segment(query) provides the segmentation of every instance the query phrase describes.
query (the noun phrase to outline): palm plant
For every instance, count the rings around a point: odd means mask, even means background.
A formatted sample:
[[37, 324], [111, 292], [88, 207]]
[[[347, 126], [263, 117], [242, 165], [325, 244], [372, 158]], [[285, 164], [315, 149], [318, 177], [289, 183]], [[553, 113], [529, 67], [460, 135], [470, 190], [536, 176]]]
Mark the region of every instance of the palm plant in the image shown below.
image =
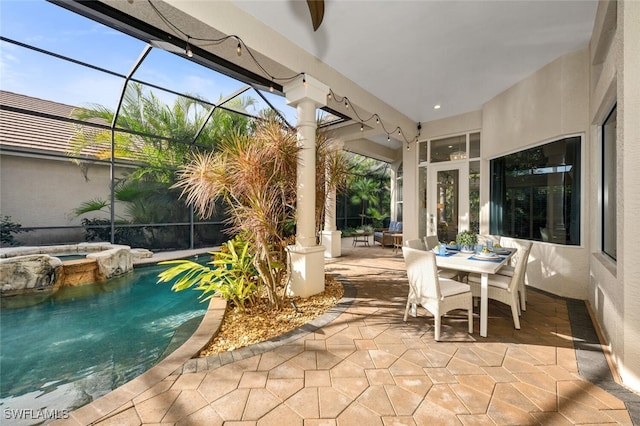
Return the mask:
[[[176, 168], [186, 163], [187, 158], [196, 142], [200, 148], [214, 148], [219, 140], [232, 132], [247, 132], [252, 121], [244, 115], [231, 113], [218, 107], [198, 135], [200, 128], [207, 118], [211, 106], [204, 101], [199, 102], [197, 96], [185, 97], [177, 97], [172, 106], [167, 105], [151, 92], [146, 92], [140, 83], [131, 83], [127, 87], [120, 112], [117, 118], [116, 126], [129, 132], [115, 132], [115, 156], [119, 158], [144, 162], [134, 174], [135, 179], [146, 176], [156, 181], [171, 184], [175, 181], [174, 173]], [[79, 156], [88, 145], [97, 149], [97, 158], [107, 159], [111, 157], [111, 133], [107, 131], [97, 132], [93, 129], [82, 126], [77, 129], [76, 134], [70, 144], [70, 153]], [[115, 112], [101, 105], [92, 105], [92, 108], [81, 108], [74, 110], [74, 118], [83, 121], [94, 121], [98, 119], [109, 123], [113, 122]], [[248, 97], [234, 99], [225, 104], [232, 109], [244, 111], [255, 103], [254, 99]]]
[[[252, 128], [251, 120], [242, 114], [236, 114], [217, 107], [206, 123], [211, 106], [204, 101], [200, 102], [197, 97], [177, 97], [173, 105], [167, 105], [151, 92], [147, 92], [141, 84], [131, 83], [127, 87], [120, 112], [117, 117], [116, 126], [128, 132], [114, 132], [114, 153], [116, 158], [137, 162], [139, 166], [133, 171], [117, 179], [114, 183], [115, 199], [124, 204], [124, 215], [119, 216], [121, 222], [128, 220], [134, 223], [174, 223], [188, 221], [188, 209], [179, 199], [179, 192], [169, 188], [176, 182], [176, 170], [188, 162], [190, 153], [194, 148], [207, 150], [215, 148], [219, 140], [234, 132], [247, 133]], [[111, 159], [111, 131], [99, 131], [88, 126], [78, 126], [69, 151], [73, 158], [80, 158], [87, 148], [91, 148], [92, 155], [102, 159]], [[88, 108], [74, 110], [74, 118], [84, 121], [114, 122], [115, 112], [101, 105], [94, 105]], [[74, 210], [76, 215], [111, 209], [111, 204], [107, 200], [96, 198], [84, 203]], [[252, 98], [234, 98], [224, 105], [230, 109], [244, 111], [256, 102]], [[147, 234], [155, 240], [156, 233], [179, 232], [178, 228], [149, 228]]]
[[324, 222], [325, 210], [325, 205], [329, 192], [334, 191], [339, 194], [346, 189], [349, 179], [349, 170], [350, 166], [349, 159], [343, 151], [334, 147], [332, 139], [324, 132], [318, 132], [316, 138], [316, 217], [317, 235], [321, 230]]
[[291, 242], [290, 234], [287, 230], [294, 220], [297, 156], [298, 151], [296, 134], [272, 119], [256, 124], [255, 132], [252, 136], [236, 134], [222, 140], [215, 152], [195, 154], [191, 163], [181, 169], [175, 187], [180, 188], [188, 203], [193, 205], [199, 213], [206, 216], [214, 213], [217, 199], [223, 199], [227, 207], [229, 233], [244, 232], [254, 254], [254, 263], [264, 287], [270, 305], [278, 309], [282, 306], [287, 275], [285, 247]]
[[[282, 308], [289, 273], [286, 248], [292, 241], [292, 233], [295, 222], [296, 181], [298, 149], [296, 133], [272, 117], [256, 123], [254, 135], [234, 135], [221, 141], [216, 152], [195, 154], [191, 163], [180, 171], [178, 181], [174, 187], [181, 188], [188, 203], [192, 204], [201, 215], [213, 214], [218, 199], [223, 199], [227, 207], [229, 232], [234, 233], [242, 232], [251, 247], [254, 265], [265, 290], [268, 302], [275, 309]], [[325, 201], [325, 182], [328, 190], [343, 188], [348, 166], [340, 151], [333, 150], [325, 134], [317, 138], [317, 154], [316, 175], [319, 181], [316, 218], [321, 217]], [[201, 286], [198, 278], [193, 278], [190, 284]], [[167, 274], [178, 273], [177, 268]]]
[[208, 263], [211, 267], [187, 260], [178, 260], [162, 262], [161, 264], [175, 264], [176, 266], [168, 269], [159, 274], [158, 283], [169, 282], [176, 279], [172, 287], [174, 291], [186, 290], [197, 283], [196, 289], [202, 292], [201, 297], [204, 302], [217, 294], [244, 310], [247, 306], [254, 303], [257, 286], [257, 279], [253, 256], [249, 251], [249, 244], [241, 238], [237, 237], [222, 244], [220, 251], [211, 253], [213, 260]]
[[368, 177], [356, 177], [349, 187], [352, 192], [351, 201], [354, 204], [361, 204], [361, 226], [363, 226], [366, 215], [366, 210], [368, 205], [377, 206], [378, 202], [379, 183]]

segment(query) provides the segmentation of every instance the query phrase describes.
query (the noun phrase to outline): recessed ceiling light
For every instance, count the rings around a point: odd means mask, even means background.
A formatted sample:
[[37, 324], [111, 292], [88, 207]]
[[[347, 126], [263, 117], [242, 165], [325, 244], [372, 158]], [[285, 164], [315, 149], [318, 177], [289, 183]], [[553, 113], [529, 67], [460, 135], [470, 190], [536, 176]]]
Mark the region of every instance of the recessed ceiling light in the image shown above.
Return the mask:
[[439, 104], [435, 104], [433, 108], [436, 110], [441, 108], [441, 105]]

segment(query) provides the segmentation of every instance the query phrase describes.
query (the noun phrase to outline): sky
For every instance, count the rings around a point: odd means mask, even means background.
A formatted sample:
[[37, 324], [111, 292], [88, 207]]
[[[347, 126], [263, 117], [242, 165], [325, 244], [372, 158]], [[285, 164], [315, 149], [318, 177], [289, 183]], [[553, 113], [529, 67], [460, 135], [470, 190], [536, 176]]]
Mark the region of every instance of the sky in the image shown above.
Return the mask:
[[[0, 35], [4, 37], [105, 69], [121, 75], [127, 75], [147, 44], [43, 0], [0, 0]], [[0, 45], [0, 89], [75, 106], [90, 106], [95, 103], [115, 110], [123, 84], [122, 78], [75, 64], [2, 41]], [[168, 88], [180, 93], [196, 94], [213, 102], [235, 91], [244, 84], [194, 63], [182, 56], [154, 48], [133, 77], [140, 80]], [[283, 97], [265, 93], [269, 99], [295, 126], [295, 109], [286, 106]], [[166, 104], [172, 104], [175, 96], [153, 90]]]

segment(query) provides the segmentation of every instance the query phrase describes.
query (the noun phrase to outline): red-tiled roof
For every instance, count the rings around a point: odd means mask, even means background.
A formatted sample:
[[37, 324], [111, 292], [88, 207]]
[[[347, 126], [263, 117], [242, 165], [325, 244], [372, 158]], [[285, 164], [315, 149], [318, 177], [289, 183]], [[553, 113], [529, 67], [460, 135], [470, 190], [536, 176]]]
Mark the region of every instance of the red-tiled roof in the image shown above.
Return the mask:
[[[78, 125], [65, 120], [72, 117], [72, 113], [77, 107], [0, 90], [0, 147], [7, 147], [32, 152], [68, 154], [70, 149], [70, 141], [76, 133]], [[91, 157], [96, 155], [101, 149], [97, 147], [88, 147], [83, 149], [81, 155]], [[94, 134], [100, 129], [88, 126], [82, 126]], [[91, 120], [92, 122], [103, 125], [109, 124], [101, 120]], [[61, 120], [55, 118], [60, 116]]]

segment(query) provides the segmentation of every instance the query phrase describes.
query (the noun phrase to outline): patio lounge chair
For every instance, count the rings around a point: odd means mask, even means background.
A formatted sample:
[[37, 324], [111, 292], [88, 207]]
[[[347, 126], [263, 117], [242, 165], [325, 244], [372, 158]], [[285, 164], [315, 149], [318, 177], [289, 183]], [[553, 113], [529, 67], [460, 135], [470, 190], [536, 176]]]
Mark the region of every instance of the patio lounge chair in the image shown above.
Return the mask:
[[394, 239], [393, 234], [397, 234], [402, 233], [402, 222], [398, 221], [391, 221], [388, 228], [379, 228], [374, 230], [374, 242], [378, 242], [382, 246], [390, 246], [394, 245]]

